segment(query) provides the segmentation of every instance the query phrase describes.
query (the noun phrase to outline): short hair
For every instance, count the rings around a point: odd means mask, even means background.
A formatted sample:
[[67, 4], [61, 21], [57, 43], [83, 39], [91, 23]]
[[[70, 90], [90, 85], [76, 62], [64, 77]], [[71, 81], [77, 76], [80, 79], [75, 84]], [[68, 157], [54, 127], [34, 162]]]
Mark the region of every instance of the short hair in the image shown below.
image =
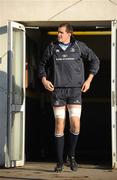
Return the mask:
[[72, 35], [73, 31], [73, 27], [68, 23], [63, 23], [61, 24], [60, 24], [58, 28], [65, 27], [66, 27], [66, 32], [71, 33]]

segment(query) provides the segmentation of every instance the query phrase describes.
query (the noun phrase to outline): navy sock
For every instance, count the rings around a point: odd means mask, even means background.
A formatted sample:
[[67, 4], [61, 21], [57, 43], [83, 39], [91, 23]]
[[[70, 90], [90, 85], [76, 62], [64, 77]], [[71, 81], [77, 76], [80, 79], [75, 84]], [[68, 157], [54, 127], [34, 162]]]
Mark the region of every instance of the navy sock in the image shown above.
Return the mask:
[[68, 155], [69, 157], [74, 156], [75, 156], [75, 151], [78, 139], [79, 134], [76, 134], [76, 135], [71, 132], [70, 133], [69, 144], [69, 148]]
[[60, 163], [58, 164], [63, 165], [63, 157], [64, 143], [64, 135], [60, 137], [55, 137], [56, 148], [57, 158], [57, 163]]

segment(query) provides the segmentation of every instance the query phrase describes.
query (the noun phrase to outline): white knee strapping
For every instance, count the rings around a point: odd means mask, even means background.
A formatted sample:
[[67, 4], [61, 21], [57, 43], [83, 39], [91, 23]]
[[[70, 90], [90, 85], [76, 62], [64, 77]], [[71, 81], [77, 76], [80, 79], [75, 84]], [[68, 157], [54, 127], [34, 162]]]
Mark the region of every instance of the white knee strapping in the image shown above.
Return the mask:
[[64, 133], [55, 133], [55, 137], [60, 137], [64, 136]]
[[74, 135], [79, 135], [81, 133], [79, 132], [72, 132], [70, 128], [70, 132]]
[[65, 108], [57, 107], [55, 108], [53, 108], [55, 119], [60, 118], [61, 119], [65, 119]]
[[70, 107], [69, 109], [68, 107], [69, 116], [70, 118], [74, 116], [75, 117], [76, 117], [80, 118], [81, 114], [81, 107], [75, 108], [77, 107]]

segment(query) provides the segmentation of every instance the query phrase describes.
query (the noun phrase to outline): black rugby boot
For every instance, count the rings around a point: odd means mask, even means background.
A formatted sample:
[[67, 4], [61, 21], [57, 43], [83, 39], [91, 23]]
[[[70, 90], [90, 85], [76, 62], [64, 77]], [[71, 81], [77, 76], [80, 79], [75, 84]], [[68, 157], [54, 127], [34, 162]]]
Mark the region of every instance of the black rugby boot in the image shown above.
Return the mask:
[[55, 172], [60, 173], [63, 171], [63, 165], [62, 165], [59, 163], [58, 162], [54, 170]]
[[69, 157], [70, 170], [71, 169], [73, 171], [77, 171], [78, 169], [78, 165], [76, 161], [75, 162], [75, 158], [76, 157], [73, 156]]

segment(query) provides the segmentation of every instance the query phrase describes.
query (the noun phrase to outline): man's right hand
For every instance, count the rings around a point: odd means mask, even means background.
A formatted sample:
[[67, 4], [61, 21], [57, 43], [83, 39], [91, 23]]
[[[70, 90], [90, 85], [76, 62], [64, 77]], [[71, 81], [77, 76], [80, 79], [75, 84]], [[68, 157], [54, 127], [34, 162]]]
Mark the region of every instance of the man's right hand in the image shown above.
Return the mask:
[[42, 82], [45, 88], [46, 89], [50, 91], [54, 91], [54, 87], [52, 83], [50, 81], [46, 80], [46, 77], [43, 77], [42, 80]]

